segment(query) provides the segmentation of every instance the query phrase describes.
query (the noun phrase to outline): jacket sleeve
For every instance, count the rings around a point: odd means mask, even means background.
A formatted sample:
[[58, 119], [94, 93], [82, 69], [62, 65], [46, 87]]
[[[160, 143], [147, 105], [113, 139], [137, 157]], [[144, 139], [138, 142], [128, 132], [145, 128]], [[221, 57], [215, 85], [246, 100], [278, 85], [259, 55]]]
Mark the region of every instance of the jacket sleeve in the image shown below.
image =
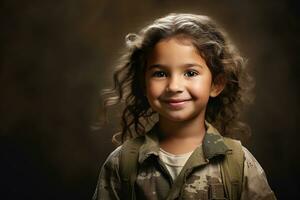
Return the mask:
[[92, 199], [95, 200], [120, 200], [121, 182], [121, 180], [119, 174], [119, 160], [120, 148], [122, 147], [119, 147], [111, 153], [103, 165], [100, 172], [96, 189]]
[[266, 176], [264, 171], [258, 162], [250, 152], [244, 147], [243, 146], [244, 156], [245, 154], [244, 168], [244, 172], [243, 187], [241, 196], [241, 200], [276, 200], [276, 198], [268, 183]]

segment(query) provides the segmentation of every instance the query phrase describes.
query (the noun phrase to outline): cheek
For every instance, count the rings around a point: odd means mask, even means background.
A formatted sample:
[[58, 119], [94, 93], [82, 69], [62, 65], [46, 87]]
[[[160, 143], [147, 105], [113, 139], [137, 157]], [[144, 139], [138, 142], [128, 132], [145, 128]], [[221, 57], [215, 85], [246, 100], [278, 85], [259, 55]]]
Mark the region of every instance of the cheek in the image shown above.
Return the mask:
[[146, 86], [147, 96], [151, 98], [153, 98], [157, 97], [161, 95], [164, 89], [162, 88], [164, 88], [163, 85], [153, 81], [150, 81]]
[[195, 81], [191, 84], [190, 85], [189, 90], [192, 96], [202, 98], [206, 96], [209, 96], [210, 92], [211, 85], [211, 81], [209, 79], [205, 80], [204, 79], [200, 79], [200, 80]]

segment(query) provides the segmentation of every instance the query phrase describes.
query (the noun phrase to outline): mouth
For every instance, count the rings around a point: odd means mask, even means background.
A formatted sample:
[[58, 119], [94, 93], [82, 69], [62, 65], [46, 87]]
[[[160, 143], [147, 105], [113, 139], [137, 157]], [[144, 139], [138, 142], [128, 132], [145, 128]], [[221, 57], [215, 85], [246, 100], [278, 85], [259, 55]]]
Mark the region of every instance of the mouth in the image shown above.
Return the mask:
[[189, 100], [190, 102], [190, 99], [170, 99], [163, 101], [169, 106], [172, 108], [180, 108], [184, 106]]
[[165, 102], [172, 103], [178, 103], [188, 101], [191, 99], [166, 99]]

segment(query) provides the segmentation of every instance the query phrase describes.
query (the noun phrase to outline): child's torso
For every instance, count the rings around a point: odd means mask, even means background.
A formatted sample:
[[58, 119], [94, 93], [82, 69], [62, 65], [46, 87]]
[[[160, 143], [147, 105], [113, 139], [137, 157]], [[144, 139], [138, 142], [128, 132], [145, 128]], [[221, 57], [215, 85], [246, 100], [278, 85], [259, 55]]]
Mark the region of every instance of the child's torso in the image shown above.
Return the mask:
[[140, 166], [136, 181], [136, 195], [137, 199], [149, 199], [153, 200], [160, 199], [165, 199], [168, 197], [171, 199], [181, 198], [184, 199], [208, 199], [213, 196], [217, 198], [225, 198], [225, 194], [221, 177], [220, 166], [218, 162], [211, 162], [209, 163], [205, 162], [199, 163], [195, 166], [191, 166], [197, 162], [191, 157], [174, 181], [171, 176], [165, 165], [162, 161], [154, 157], [150, 158]]

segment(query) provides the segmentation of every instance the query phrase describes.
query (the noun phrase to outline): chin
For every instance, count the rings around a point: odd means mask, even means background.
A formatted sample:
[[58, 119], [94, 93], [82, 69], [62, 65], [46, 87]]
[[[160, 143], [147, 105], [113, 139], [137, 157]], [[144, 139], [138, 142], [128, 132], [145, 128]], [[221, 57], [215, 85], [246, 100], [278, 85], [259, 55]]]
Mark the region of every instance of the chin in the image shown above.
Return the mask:
[[176, 122], [182, 122], [187, 120], [190, 119], [188, 116], [178, 115], [170, 115], [166, 116], [163, 116], [166, 118], [171, 121]]

